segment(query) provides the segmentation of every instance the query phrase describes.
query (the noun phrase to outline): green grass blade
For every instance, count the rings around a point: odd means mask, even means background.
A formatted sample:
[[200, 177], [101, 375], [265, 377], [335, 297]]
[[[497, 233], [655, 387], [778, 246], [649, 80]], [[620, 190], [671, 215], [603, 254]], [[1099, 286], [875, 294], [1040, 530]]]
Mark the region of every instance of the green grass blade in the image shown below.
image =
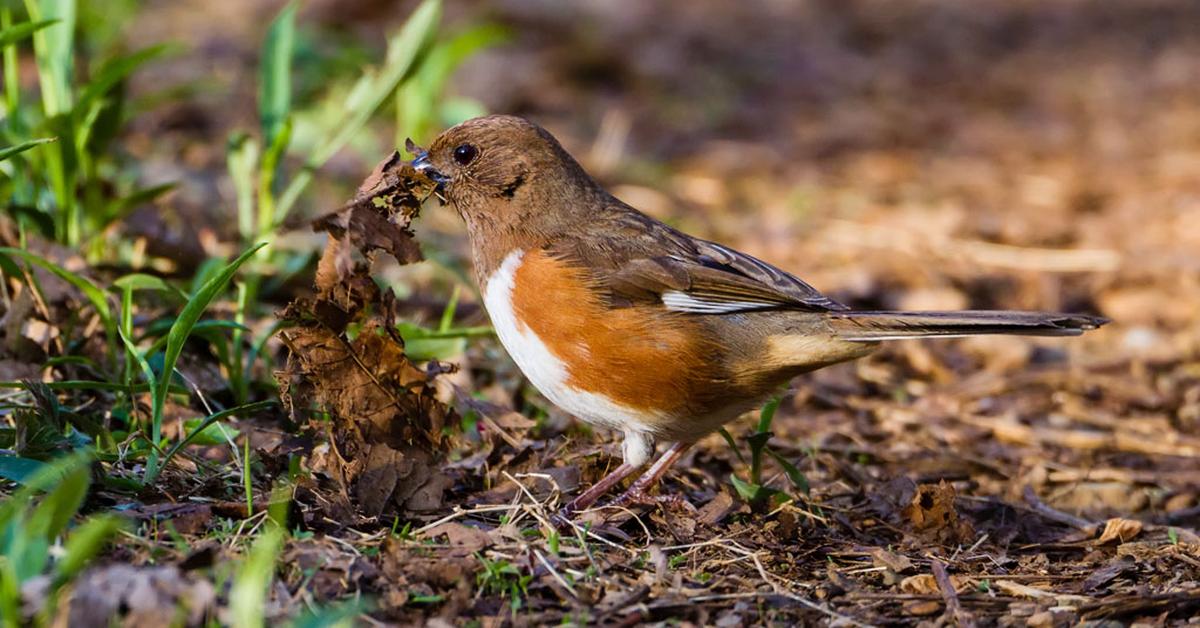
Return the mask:
[[[249, 395], [249, 371], [252, 365], [244, 361], [246, 331], [235, 329], [230, 336], [229, 349], [224, 363], [229, 375], [230, 386], [234, 395], [234, 402], [238, 404], [245, 404]], [[236, 288], [236, 305], [234, 321], [239, 324], [244, 324], [246, 320], [246, 314], [251, 304], [251, 292], [246, 282], [238, 282]]]
[[259, 627], [264, 625], [264, 610], [270, 583], [274, 574], [276, 558], [282, 546], [284, 532], [276, 525], [268, 524], [260, 534], [237, 573], [229, 595], [232, 625], [242, 627]]
[[48, 540], [56, 537], [64, 531], [72, 518], [80, 508], [91, 484], [91, 472], [89, 467], [81, 465], [73, 468], [65, 475], [59, 483], [41, 502], [34, 511], [33, 519], [40, 522], [45, 526], [41, 531]]
[[242, 405], [221, 411], [208, 416], [193, 430], [165, 453], [160, 467], [165, 468], [176, 454], [200, 435], [210, 426], [223, 419], [236, 414], [250, 414], [276, 405], [275, 401], [269, 400]]
[[[24, 126], [20, 102], [20, 81], [17, 49], [13, 44], [0, 46], [2, 53], [3, 80], [5, 104], [6, 124], [8, 130], [14, 132], [22, 130]], [[0, 6], [0, 26], [7, 30], [13, 27], [12, 12], [8, 5]]]
[[765, 451], [780, 464], [792, 485], [803, 494], [807, 496], [810, 492], [810, 487], [807, 479], [803, 472], [799, 470], [796, 466], [772, 449], [768, 447]]
[[[168, 333], [162, 370], [153, 398], [153, 411], [152, 442], [157, 443], [161, 434], [161, 421], [169, 386], [176, 363], [182, 351], [184, 344], [201, 316], [215, 297], [223, 291], [238, 269], [260, 249], [266, 244], [260, 243], [245, 252], [202, 285], [185, 306]], [[159, 470], [157, 456], [153, 449], [146, 468], [145, 483], [149, 484], [152, 478], [156, 478]]]
[[466, 349], [468, 335], [452, 331], [433, 331], [408, 322], [400, 322], [396, 325], [405, 340], [405, 352], [413, 361], [444, 360], [460, 354]]
[[252, 517], [254, 504], [253, 499], [253, 491], [250, 460], [250, 438], [247, 436], [243, 441], [242, 470], [243, 490], [246, 503], [246, 514], [247, 518]]
[[5, 455], [0, 457], [0, 477], [19, 484], [24, 484], [41, 469], [46, 466], [46, 462], [18, 456]]
[[[90, 380], [64, 380], [66, 381], [48, 382], [42, 384], [53, 390], [101, 390], [119, 392], [127, 391], [136, 392], [152, 391], [153, 387], [144, 384], [131, 386], [126, 386], [120, 383]], [[14, 389], [19, 388], [24, 389], [28, 388], [27, 383], [19, 381], [0, 381], [0, 389]], [[171, 392], [179, 393], [186, 392], [186, 389], [174, 385]]]
[[347, 99], [347, 107], [350, 114], [346, 124], [340, 126], [330, 138], [316, 149], [314, 157], [310, 162], [323, 163], [350, 140], [362, 127], [380, 105], [414, 69], [419, 59], [433, 43], [442, 11], [442, 0], [425, 0], [410, 16], [397, 34], [390, 39], [384, 65], [376, 74], [366, 76], [365, 88], [352, 89]]
[[245, 242], [250, 242], [256, 234], [254, 206], [255, 192], [255, 179], [259, 158], [259, 144], [255, 139], [244, 133], [239, 133], [230, 137], [227, 143], [227, 167], [235, 190], [239, 233]]
[[0, 500], [0, 529], [6, 528], [16, 514], [29, 505], [36, 494], [54, 488], [69, 475], [79, 469], [86, 469], [93, 456], [91, 450], [82, 450], [47, 463], [28, 478], [22, 487], [5, 500]]
[[52, 19], [33, 22], [23, 22], [4, 29], [0, 33], [0, 46], [8, 46], [18, 42], [30, 36], [34, 33], [59, 21]]
[[458, 304], [461, 292], [461, 285], [456, 284], [449, 300], [442, 314], [437, 330], [439, 332], [446, 332], [452, 327], [457, 311]]
[[158, 378], [154, 374], [154, 369], [151, 369], [150, 364], [143, 352], [138, 351], [138, 348], [129, 337], [125, 335], [125, 330], [118, 330], [121, 336], [121, 341], [125, 346], [125, 351], [136, 360], [146, 379], [146, 384], [150, 384], [150, 389], [157, 393], [158, 389]]
[[[118, 333], [126, 349], [126, 356], [131, 357], [138, 365], [153, 395], [157, 396], [159, 388], [158, 381], [143, 352], [139, 351], [132, 341], [126, 334], [124, 330], [119, 329]], [[151, 435], [152, 451], [156, 451], [161, 429], [161, 415], [156, 407], [152, 416]]]
[[87, 109], [91, 102], [104, 96], [116, 85], [127, 77], [140, 66], [168, 52], [172, 48], [167, 45], [156, 45], [108, 61], [99, 68], [80, 96], [76, 108], [77, 113]]
[[118, 278], [113, 282], [113, 286], [119, 288], [128, 288], [132, 290], [152, 290], [169, 292], [173, 294], [181, 295], [186, 299], [187, 295], [177, 288], [169, 284], [161, 278], [156, 276], [143, 273], [131, 273]]
[[90, 518], [73, 531], [65, 543], [63, 555], [56, 567], [55, 581], [61, 584], [68, 581], [82, 570], [103, 548], [108, 539], [124, 526], [124, 520], [108, 514]]
[[[445, 120], [453, 101], [442, 97], [444, 85], [459, 65], [478, 51], [507, 39], [508, 33], [504, 28], [491, 24], [483, 24], [459, 33], [446, 40], [439, 42], [431, 48], [417, 71], [396, 94], [397, 111], [396, 146], [402, 145], [405, 138], [427, 139], [440, 115], [441, 121], [454, 124], [474, 115], [452, 116], [461, 119]], [[479, 115], [478, 110], [470, 112]]]
[[111, 346], [115, 349], [116, 337], [116, 323], [106, 297], [105, 292], [92, 281], [82, 276], [71, 272], [48, 260], [26, 250], [8, 247], [0, 247], [0, 255], [11, 257], [16, 257], [45, 269], [72, 285], [81, 291], [96, 311], [102, 322], [109, 337]]
[[273, 139], [269, 144], [260, 165], [257, 213], [258, 214], [256, 238], [268, 237], [275, 228], [274, 221], [276, 202], [278, 167], [291, 140], [293, 125], [291, 118], [287, 116], [279, 126]]
[[744, 481], [734, 475], [730, 475], [730, 480], [739, 496], [748, 503], [757, 503], [770, 493], [767, 489], [759, 484]]
[[35, 55], [45, 114], [51, 116], [69, 113], [72, 108], [72, 94], [71, 87], [74, 70], [74, 37], [77, 9], [76, 0], [25, 0], [26, 9], [32, 21], [44, 21], [53, 20], [57, 22], [33, 34]]
[[297, 8], [295, 2], [288, 2], [270, 25], [264, 45], [260, 67], [258, 101], [261, 126], [266, 145], [273, 144], [290, 112], [291, 96], [291, 73], [296, 29], [295, 22]]
[[[133, 363], [138, 353], [130, 340], [133, 336], [133, 296], [136, 286], [137, 280], [133, 279], [117, 285], [121, 290], [121, 303], [120, 318], [118, 330], [125, 346], [122, 375], [122, 382], [128, 386], [133, 382]], [[131, 409], [137, 407], [131, 393], [128, 398]], [[133, 275], [118, 279], [127, 279]]]
[[726, 428], [722, 427], [717, 431], [725, 441], [738, 459], [741, 464], [745, 465], [746, 461], [735, 440], [732, 435], [728, 432]]
[[761, 410], [757, 431], [761, 433], [770, 431], [773, 420], [783, 398], [777, 396], [766, 403]]
[[[192, 330], [192, 334], [196, 335], [200, 332], [207, 332], [228, 329], [237, 332], [246, 332], [250, 329], [234, 321], [222, 320], [204, 320], [195, 324]], [[160, 337], [144, 352], [146, 355], [151, 356], [163, 349], [169, 338], [169, 334]], [[153, 329], [143, 335], [141, 339], [152, 337], [155, 330]]]
[[377, 71], [368, 71], [350, 91], [345, 104], [346, 116], [327, 129], [329, 136], [322, 142], [318, 142], [301, 172], [294, 177], [282, 194], [276, 209], [274, 223], [277, 224], [285, 218], [303, 191], [312, 180], [313, 173], [357, 134], [385, 100], [414, 69], [417, 63], [433, 42], [442, 12], [442, 0], [425, 0], [410, 16], [399, 32], [389, 40], [385, 64]]
[[39, 145], [55, 141], [57, 138], [42, 138], [24, 142], [11, 146], [0, 148], [0, 163], [15, 155], [19, 154]]

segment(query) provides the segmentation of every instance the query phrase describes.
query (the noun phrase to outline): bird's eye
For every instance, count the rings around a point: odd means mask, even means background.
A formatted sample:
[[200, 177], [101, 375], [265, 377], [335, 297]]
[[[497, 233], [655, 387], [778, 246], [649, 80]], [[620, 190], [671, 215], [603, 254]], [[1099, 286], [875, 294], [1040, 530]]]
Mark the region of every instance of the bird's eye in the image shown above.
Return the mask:
[[455, 148], [453, 154], [454, 160], [461, 166], [465, 166], [472, 162], [476, 157], [478, 152], [475, 146], [468, 144], [462, 144]]

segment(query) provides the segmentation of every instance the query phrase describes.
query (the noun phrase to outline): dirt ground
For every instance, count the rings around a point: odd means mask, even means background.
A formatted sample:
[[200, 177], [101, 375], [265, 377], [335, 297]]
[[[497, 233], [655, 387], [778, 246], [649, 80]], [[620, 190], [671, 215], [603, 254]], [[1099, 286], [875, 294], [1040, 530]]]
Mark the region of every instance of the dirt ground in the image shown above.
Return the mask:
[[[547, 520], [569, 494], [620, 462], [619, 441], [565, 418], [523, 381], [493, 338], [473, 339], [430, 392], [483, 425], [446, 437], [446, 461], [430, 472], [443, 492], [420, 507], [368, 517], [326, 490], [333, 480], [319, 472], [298, 489], [292, 511], [304, 532], [289, 540], [281, 557], [271, 614], [356, 595], [373, 600], [372, 621], [400, 625], [676, 624], [967, 625], [1184, 625], [1200, 614], [1200, 65], [1200, 4], [1183, 0], [917, 1], [581, 2], [497, 0], [447, 5], [450, 24], [490, 21], [507, 27], [509, 40], [472, 58], [453, 79], [452, 92], [481, 101], [489, 111], [527, 115], [547, 127], [617, 196], [659, 219], [771, 261], [851, 306], [893, 309], [1007, 308], [1094, 313], [1114, 321], [1097, 332], [1070, 339], [987, 338], [891, 344], [868, 358], [800, 377], [783, 398], [770, 446], [806, 476], [809, 494], [792, 490], [784, 467], [767, 460], [768, 486], [798, 495], [794, 503], [745, 504], [729, 482], [747, 466], [720, 435], [706, 438], [685, 457], [663, 485], [697, 510], [662, 507], [619, 513], [558, 536]], [[275, 2], [150, 2], [129, 37], [138, 42], [184, 40], [194, 51], [139, 75], [139, 90], [208, 75], [216, 87], [134, 123], [130, 148], [145, 158], [149, 177], [185, 176], [171, 216], [140, 212], [129, 227], [186, 256], [225, 236], [224, 136], [253, 118], [253, 58]], [[400, 289], [398, 314], [428, 323], [438, 315], [454, 284], [462, 284], [461, 324], [488, 324], [473, 286], [460, 280], [470, 261], [458, 216], [431, 200], [414, 226], [430, 263], [377, 269]], [[213, 523], [239, 509], [181, 468], [170, 470], [178, 491], [210, 498], [171, 506], [142, 505], [218, 561], [249, 528], [212, 541]], [[332, 453], [318, 432], [281, 419], [253, 422], [254, 445], [264, 463], [256, 482], [264, 496], [292, 454], [318, 464]], [[319, 22], [375, 45], [408, 11], [388, 1], [307, 2], [300, 21]], [[315, 215], [347, 200], [380, 154], [338, 156], [323, 172], [306, 210]], [[133, 544], [115, 551], [114, 562], [177, 564], [196, 555], [151, 552]], [[743, 453], [753, 420], [729, 426]]]

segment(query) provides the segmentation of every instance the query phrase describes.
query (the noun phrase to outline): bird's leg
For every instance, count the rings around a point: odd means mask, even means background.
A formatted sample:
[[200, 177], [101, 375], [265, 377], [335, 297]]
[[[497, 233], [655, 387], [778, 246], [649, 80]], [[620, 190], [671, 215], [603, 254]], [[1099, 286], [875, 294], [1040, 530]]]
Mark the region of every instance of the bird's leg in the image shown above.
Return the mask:
[[613, 501], [611, 505], [669, 503], [686, 507], [691, 506], [678, 495], [651, 496], [648, 492], [661, 478], [665, 473], [693, 444], [689, 442], [676, 442], [648, 469], [640, 476], [634, 482], [627, 491]]
[[568, 516], [588, 508], [597, 501], [597, 499], [605, 494], [635, 471], [638, 467], [627, 463], [623, 463], [591, 487], [579, 495], [566, 505], [560, 514]]
[[601, 497], [636, 470], [644, 465], [654, 451], [654, 438], [646, 433], [630, 429], [625, 431], [622, 446], [624, 462], [590, 488], [579, 495], [565, 506], [552, 518], [556, 527], [563, 528], [567, 527], [574, 514], [591, 506]]

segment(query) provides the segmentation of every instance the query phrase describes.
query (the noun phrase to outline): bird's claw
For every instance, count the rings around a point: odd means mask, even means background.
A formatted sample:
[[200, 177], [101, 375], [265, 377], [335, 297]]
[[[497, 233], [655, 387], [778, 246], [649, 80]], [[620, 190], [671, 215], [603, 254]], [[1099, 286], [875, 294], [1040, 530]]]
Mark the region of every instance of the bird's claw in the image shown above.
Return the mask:
[[[635, 487], [626, 491], [604, 506], [609, 507], [625, 508], [636, 506], [655, 506], [660, 505], [670, 508], [675, 508], [692, 513], [698, 512], [696, 508], [689, 502], [678, 494], [671, 494], [653, 495], [642, 489]], [[549, 521], [558, 531], [566, 531], [575, 527], [575, 518], [582, 510], [574, 502], [570, 502], [550, 517]]]
[[669, 507], [674, 507], [692, 512], [696, 511], [695, 507], [680, 495], [672, 493], [657, 495], [652, 495], [645, 491], [637, 488], [631, 488], [610, 503], [609, 506], [626, 506], [643, 505], [648, 506], [663, 505]]

